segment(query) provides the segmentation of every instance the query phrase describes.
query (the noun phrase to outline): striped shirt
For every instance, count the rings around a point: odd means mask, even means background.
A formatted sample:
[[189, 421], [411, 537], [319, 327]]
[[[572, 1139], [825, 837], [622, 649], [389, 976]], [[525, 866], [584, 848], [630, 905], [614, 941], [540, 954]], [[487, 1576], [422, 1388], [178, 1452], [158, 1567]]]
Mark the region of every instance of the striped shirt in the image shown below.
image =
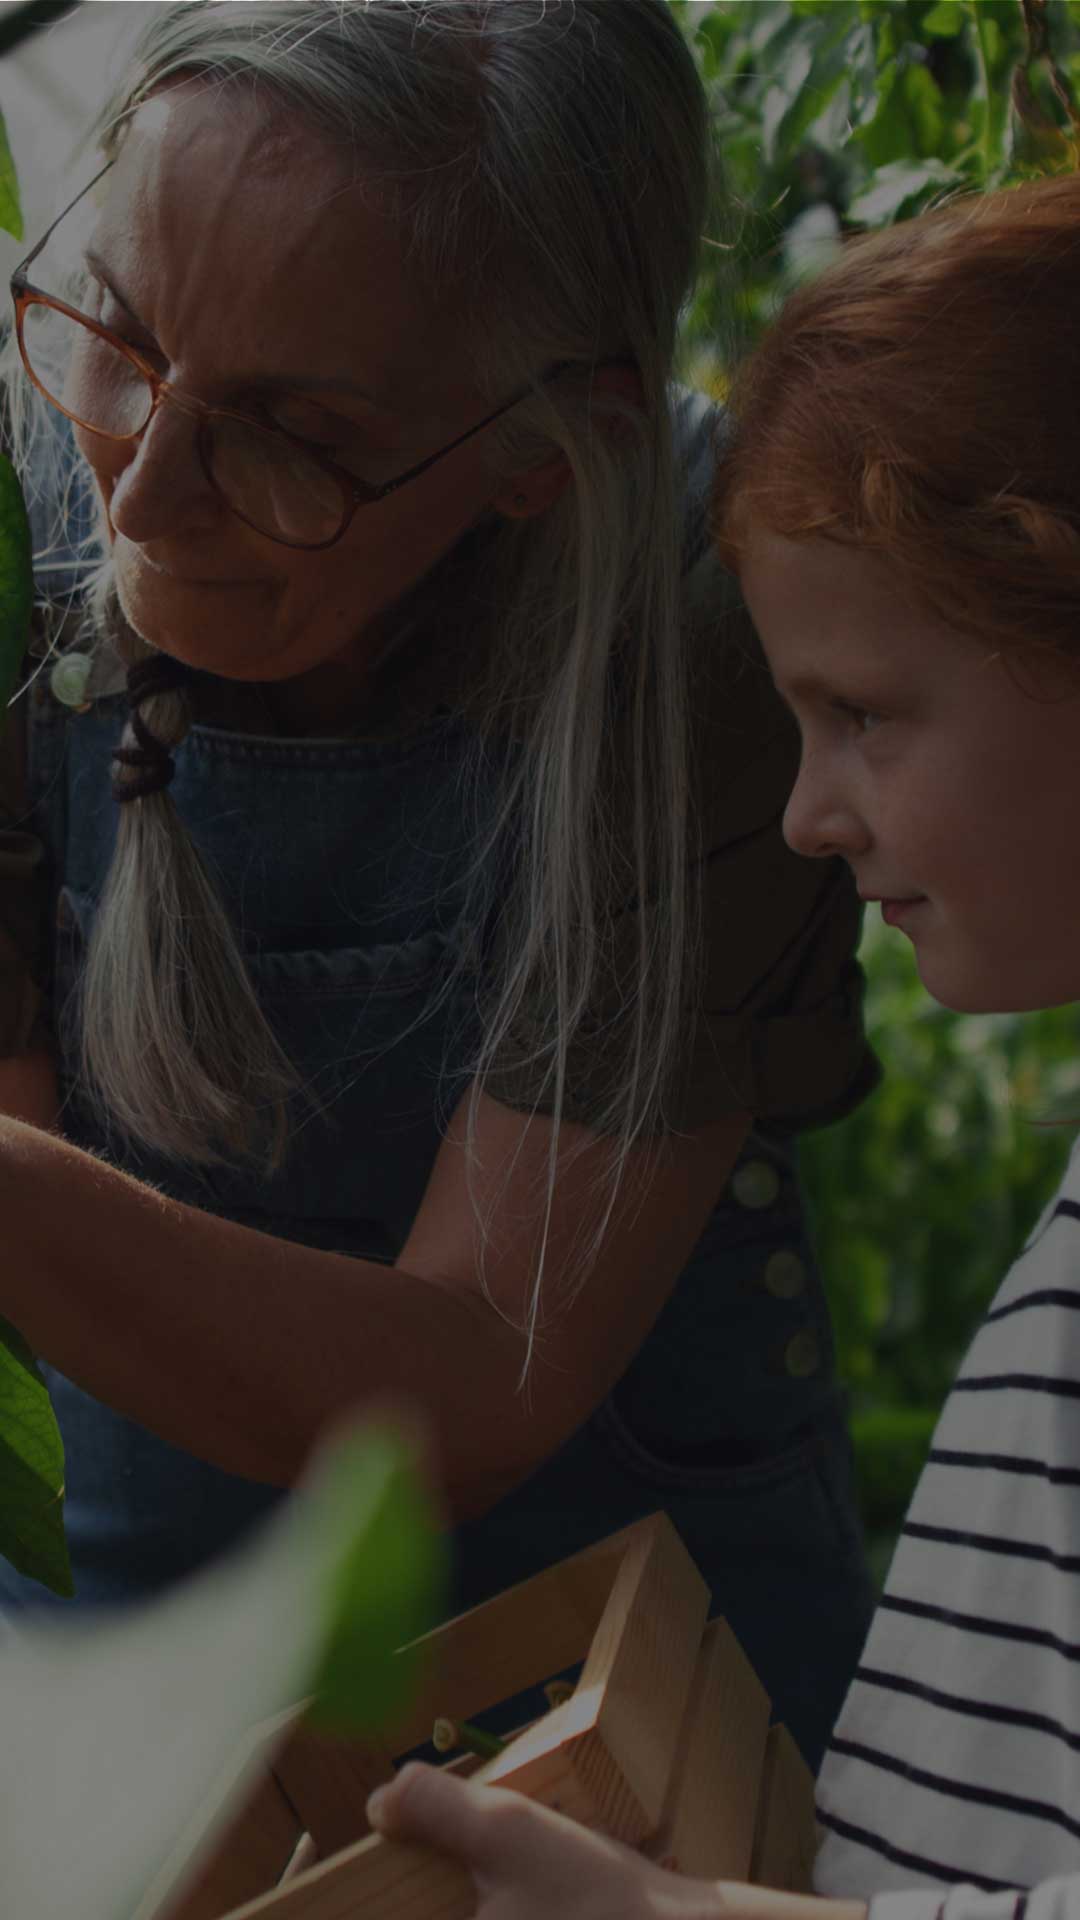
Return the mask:
[[1080, 1920], [1080, 1142], [1060, 1188], [1004, 1282], [968, 1353], [937, 1428], [856, 1676], [836, 1728], [819, 1780], [819, 1816], [825, 1835], [814, 1874], [819, 1893], [874, 1900], [872, 1920], [935, 1920], [944, 1903], [945, 1920], [1044, 1920]]

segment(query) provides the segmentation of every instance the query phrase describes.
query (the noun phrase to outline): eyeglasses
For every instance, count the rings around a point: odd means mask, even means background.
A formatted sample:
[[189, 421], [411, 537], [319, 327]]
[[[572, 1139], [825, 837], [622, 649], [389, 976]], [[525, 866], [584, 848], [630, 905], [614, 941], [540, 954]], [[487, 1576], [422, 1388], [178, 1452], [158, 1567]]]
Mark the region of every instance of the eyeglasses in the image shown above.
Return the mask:
[[212, 407], [180, 390], [158, 373], [141, 353], [102, 324], [31, 282], [27, 274], [62, 220], [109, 170], [106, 166], [60, 215], [10, 278], [17, 337], [24, 370], [43, 397], [81, 429], [117, 443], [137, 442], [165, 400], [197, 420], [196, 443], [202, 470], [213, 491], [242, 522], [279, 544], [305, 550], [327, 549], [343, 537], [359, 509], [388, 498], [572, 366], [571, 362], [556, 363], [459, 435], [394, 478], [373, 486], [286, 430], [232, 409]]

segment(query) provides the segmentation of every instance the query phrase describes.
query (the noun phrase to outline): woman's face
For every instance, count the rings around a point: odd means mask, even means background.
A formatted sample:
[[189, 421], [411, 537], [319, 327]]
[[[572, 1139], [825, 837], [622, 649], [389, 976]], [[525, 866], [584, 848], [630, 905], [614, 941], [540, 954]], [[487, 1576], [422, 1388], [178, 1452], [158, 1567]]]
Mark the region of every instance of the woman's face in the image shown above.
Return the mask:
[[881, 903], [884, 917], [911, 938], [923, 984], [944, 1005], [963, 1011], [1016, 1011], [1080, 1000], [1080, 896], [1070, 880], [1068, 861], [1073, 823], [1080, 809], [1080, 694], [1034, 698], [1018, 686], [991, 644], [950, 629], [906, 595], [882, 558], [822, 539], [791, 541], [763, 530], [753, 532], [740, 564], [740, 580], [779, 691], [796, 716], [802, 737], [802, 763], [783, 826], [792, 849], [808, 856], [840, 855], [850, 864], [861, 897]]
[[[91, 242], [87, 310], [141, 350], [176, 388], [208, 404], [268, 416], [372, 483], [392, 478], [476, 423], [491, 406], [472, 381], [460, 326], [449, 309], [422, 297], [409, 282], [398, 233], [353, 174], [349, 159], [300, 122], [231, 90], [188, 84], [156, 95], [139, 111], [109, 181], [108, 197]], [[275, 544], [236, 517], [208, 484], [198, 458], [196, 418], [165, 400], [138, 442], [117, 444], [81, 430], [77, 437], [109, 510], [120, 604], [132, 627], [150, 643], [189, 663], [235, 680], [283, 681], [335, 660], [361, 681], [373, 647], [372, 623], [429, 569], [493, 503], [484, 432], [384, 501], [360, 509], [338, 545], [312, 553]]]

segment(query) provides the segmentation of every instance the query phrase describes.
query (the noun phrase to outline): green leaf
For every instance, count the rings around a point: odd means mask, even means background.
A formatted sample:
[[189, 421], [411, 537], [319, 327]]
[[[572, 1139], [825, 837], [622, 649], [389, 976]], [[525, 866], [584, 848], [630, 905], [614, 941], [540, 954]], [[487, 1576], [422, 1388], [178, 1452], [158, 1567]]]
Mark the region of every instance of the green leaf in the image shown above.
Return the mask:
[[785, 49], [785, 57], [774, 71], [761, 107], [761, 134], [763, 155], [767, 164], [771, 164], [776, 154], [781, 131], [813, 70], [815, 33], [813, 27], [807, 25], [795, 28]]
[[858, 55], [859, 43], [870, 39], [867, 29], [859, 27], [849, 30], [849, 8], [837, 7], [830, 19], [828, 35], [819, 35], [800, 83], [792, 85], [788, 104], [776, 127], [770, 149], [779, 156], [798, 150], [811, 127], [820, 122], [841, 84], [848, 79]]
[[881, 77], [877, 112], [857, 129], [853, 137], [872, 166], [879, 167], [896, 160], [939, 156], [944, 134], [943, 102], [940, 90], [926, 66], [917, 62], [899, 61]]
[[753, 22], [748, 38], [748, 48], [753, 55], [760, 56], [768, 50], [773, 55], [777, 47], [786, 44], [793, 27], [792, 10], [788, 0], [769, 0], [768, 4], [755, 4], [752, 8], [744, 5], [742, 10]]
[[854, 222], [871, 226], [885, 224], [911, 212], [915, 202], [935, 192], [963, 184], [963, 176], [940, 161], [930, 159], [917, 163], [903, 160], [878, 168], [865, 189], [856, 195], [847, 208], [848, 218]]
[[0, 227], [21, 241], [24, 237], [24, 230], [16, 172], [10, 148], [3, 114], [0, 112]]
[[370, 1732], [398, 1718], [412, 1694], [417, 1678], [409, 1644], [431, 1628], [442, 1612], [445, 1599], [445, 1559], [428, 1498], [397, 1441], [364, 1434], [341, 1449], [339, 1466], [320, 1496], [326, 1509], [316, 1522], [348, 1541], [352, 1516], [360, 1499], [367, 1499], [366, 1527], [342, 1553], [326, 1589], [322, 1656], [312, 1686], [315, 1719], [337, 1732]]
[[961, 33], [965, 23], [965, 12], [960, 0], [938, 0], [938, 4], [934, 5], [923, 17], [921, 24], [922, 33], [931, 37], [941, 37], [952, 38]]
[[823, 19], [827, 18], [831, 28], [839, 27], [844, 32], [857, 16], [857, 0], [788, 0], [793, 15]]
[[1012, 72], [1024, 52], [1023, 18], [1019, 7], [1004, 7], [999, 0], [965, 0], [974, 25], [978, 80], [973, 96], [972, 123], [977, 129], [981, 152], [984, 181], [990, 181], [1011, 159], [1011, 131], [1012, 115], [1011, 84]]
[[19, 480], [9, 460], [0, 453], [0, 733], [7, 706], [18, 680], [26, 648], [33, 595], [32, 543], [26, 508]]
[[684, 31], [689, 31], [699, 56], [706, 81], [714, 80], [726, 67], [729, 46], [739, 31], [739, 24], [733, 16], [713, 7], [701, 18], [701, 8], [695, 6], [693, 23], [687, 13], [684, 24]]
[[931, 73], [923, 65], [914, 65], [906, 71], [903, 80], [903, 91], [912, 128], [914, 153], [925, 158], [940, 156], [945, 134], [942, 94]]
[[[439, 1559], [436, 1524], [401, 1441], [356, 1428], [341, 1435], [308, 1479], [240, 1549], [151, 1603], [96, 1619], [79, 1612], [21, 1623], [0, 1639], [0, 1696], [8, 1738], [0, 1743], [0, 1912], [14, 1920], [149, 1920], [166, 1906], [193, 1856], [227, 1825], [264, 1771], [293, 1709], [305, 1704], [318, 1679], [342, 1685], [350, 1708], [337, 1723], [371, 1728], [398, 1689], [384, 1678], [399, 1636], [424, 1614], [432, 1594], [419, 1592]], [[416, 1590], [408, 1583], [407, 1568], [418, 1569]]]
[[43, 1583], [60, 1595], [71, 1596], [74, 1591], [63, 1526], [64, 1456], [63, 1447], [45, 1383], [26, 1344], [14, 1328], [0, 1320], [0, 1553], [22, 1574]]

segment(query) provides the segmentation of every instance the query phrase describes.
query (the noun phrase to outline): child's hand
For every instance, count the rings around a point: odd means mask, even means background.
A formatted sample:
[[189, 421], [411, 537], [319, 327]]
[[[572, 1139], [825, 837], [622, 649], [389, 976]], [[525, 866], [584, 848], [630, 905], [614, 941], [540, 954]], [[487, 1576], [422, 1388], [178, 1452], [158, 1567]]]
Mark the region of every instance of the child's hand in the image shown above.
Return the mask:
[[411, 1763], [368, 1801], [368, 1818], [387, 1837], [424, 1843], [455, 1858], [473, 1875], [478, 1895], [477, 1920], [722, 1920], [730, 1919], [717, 1887], [661, 1869], [624, 1846], [591, 1831], [513, 1791], [464, 1782], [436, 1768]]
[[689, 1879], [657, 1867], [633, 1851], [511, 1791], [463, 1781], [440, 1770], [413, 1763], [369, 1800], [368, 1812], [374, 1826], [389, 1837], [425, 1843], [453, 1857], [473, 1875], [478, 1894], [477, 1920], [866, 1920], [866, 1906], [858, 1901], [826, 1900], [740, 1884]]

